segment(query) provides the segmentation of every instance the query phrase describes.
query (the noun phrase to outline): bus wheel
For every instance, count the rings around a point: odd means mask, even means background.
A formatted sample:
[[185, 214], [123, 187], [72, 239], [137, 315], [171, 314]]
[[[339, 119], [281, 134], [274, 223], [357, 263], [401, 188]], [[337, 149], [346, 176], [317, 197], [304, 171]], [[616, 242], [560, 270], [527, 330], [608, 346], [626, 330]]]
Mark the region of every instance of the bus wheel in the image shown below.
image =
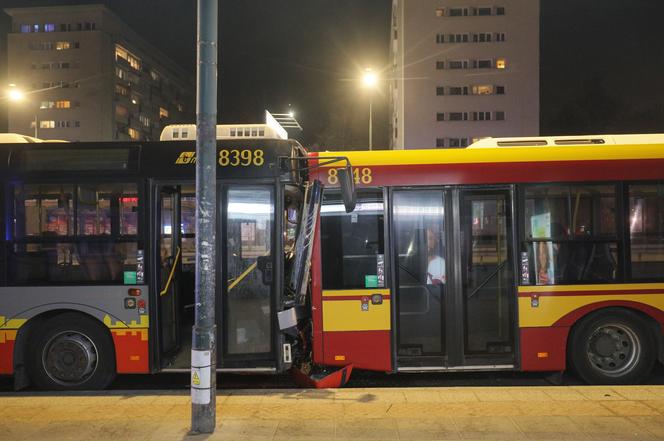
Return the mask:
[[570, 343], [568, 356], [574, 370], [586, 382], [592, 384], [630, 384], [637, 383], [646, 377], [651, 371], [655, 361], [655, 341], [646, 324], [634, 313], [627, 311], [612, 310], [597, 313], [584, 320], [575, 327], [570, 337]]
[[34, 334], [31, 344], [29, 367], [30, 378], [42, 389], [59, 390], [86, 390], [103, 389], [111, 383], [115, 376], [115, 360], [113, 343], [109, 333], [102, 325], [87, 316], [76, 313], [65, 313], [47, 320]]

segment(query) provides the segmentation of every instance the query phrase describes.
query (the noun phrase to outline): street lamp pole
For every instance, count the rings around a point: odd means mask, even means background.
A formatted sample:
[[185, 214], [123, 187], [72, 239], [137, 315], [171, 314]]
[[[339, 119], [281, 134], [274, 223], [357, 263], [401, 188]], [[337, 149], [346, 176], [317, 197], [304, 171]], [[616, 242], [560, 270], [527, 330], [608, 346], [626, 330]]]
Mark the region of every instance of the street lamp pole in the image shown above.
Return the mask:
[[369, 149], [371, 152], [372, 148], [372, 96], [370, 92], [369, 101]]
[[35, 129], [34, 130], [34, 137], [37, 138], [38, 138], [38, 123], [39, 125], [38, 117], [37, 113], [35, 113], [34, 118]]

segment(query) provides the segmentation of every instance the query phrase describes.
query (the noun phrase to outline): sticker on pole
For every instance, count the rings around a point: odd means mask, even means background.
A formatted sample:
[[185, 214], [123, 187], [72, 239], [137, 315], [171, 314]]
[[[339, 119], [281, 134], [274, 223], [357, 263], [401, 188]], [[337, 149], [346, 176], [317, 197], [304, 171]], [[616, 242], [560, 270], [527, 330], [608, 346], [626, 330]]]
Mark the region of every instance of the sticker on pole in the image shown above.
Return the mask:
[[211, 399], [211, 377], [212, 373], [211, 358], [211, 351], [206, 351], [192, 350], [191, 355], [192, 364], [191, 375], [191, 393], [192, 403], [197, 404], [209, 404]]

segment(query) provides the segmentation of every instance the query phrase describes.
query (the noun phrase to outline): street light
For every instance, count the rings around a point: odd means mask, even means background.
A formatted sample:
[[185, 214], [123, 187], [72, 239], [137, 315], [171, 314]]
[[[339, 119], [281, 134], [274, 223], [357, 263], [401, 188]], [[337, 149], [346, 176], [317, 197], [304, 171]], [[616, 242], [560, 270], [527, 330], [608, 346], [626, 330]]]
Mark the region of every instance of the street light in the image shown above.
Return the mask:
[[[15, 102], [23, 102], [26, 98], [24, 92], [17, 88], [15, 84], [9, 84], [9, 89], [7, 95], [10, 101]], [[38, 139], [38, 125], [39, 123], [37, 114], [35, 111], [34, 118], [34, 137]]]
[[376, 73], [370, 68], [366, 68], [363, 74], [362, 79], [362, 83], [365, 88], [369, 90], [369, 150], [372, 150], [372, 89], [375, 89], [378, 83], [378, 77]]

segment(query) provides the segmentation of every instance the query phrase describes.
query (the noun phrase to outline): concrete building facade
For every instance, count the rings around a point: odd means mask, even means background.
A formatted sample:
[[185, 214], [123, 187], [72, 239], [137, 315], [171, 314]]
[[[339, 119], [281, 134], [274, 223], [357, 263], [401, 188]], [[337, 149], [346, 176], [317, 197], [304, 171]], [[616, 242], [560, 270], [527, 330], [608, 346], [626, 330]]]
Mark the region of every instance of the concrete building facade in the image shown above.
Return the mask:
[[27, 93], [24, 102], [10, 104], [8, 131], [34, 136], [36, 121], [38, 138], [77, 141], [158, 140], [162, 127], [172, 123], [189, 123], [195, 120], [195, 89], [192, 76], [176, 65], [132, 30], [116, 15], [103, 5], [80, 5], [5, 9], [12, 21], [8, 41], [8, 81]]
[[539, 0], [393, 0], [392, 15], [392, 29], [391, 132], [391, 147], [395, 149], [463, 147], [482, 137], [493, 136], [533, 136], [539, 134]]

